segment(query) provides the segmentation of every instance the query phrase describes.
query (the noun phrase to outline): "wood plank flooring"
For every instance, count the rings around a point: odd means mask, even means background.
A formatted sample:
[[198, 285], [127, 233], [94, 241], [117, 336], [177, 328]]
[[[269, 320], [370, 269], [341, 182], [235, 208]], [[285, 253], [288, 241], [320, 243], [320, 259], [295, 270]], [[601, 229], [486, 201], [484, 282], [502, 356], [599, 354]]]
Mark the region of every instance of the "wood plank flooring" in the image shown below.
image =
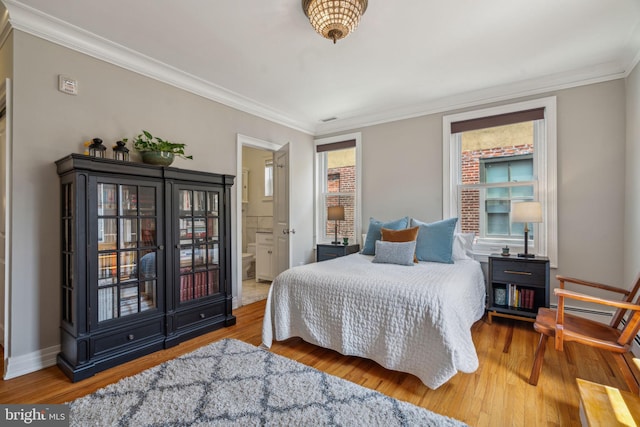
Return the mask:
[[[528, 378], [539, 335], [533, 331], [531, 323], [495, 318], [491, 325], [482, 320], [473, 325], [472, 332], [480, 362], [479, 370], [471, 374], [460, 373], [436, 390], [428, 389], [415, 376], [388, 370], [367, 359], [347, 356], [309, 344], [296, 338], [274, 344], [271, 350], [278, 354], [394, 397], [460, 420], [472, 426], [579, 426], [579, 392], [575, 381], [577, 377], [627, 390], [624, 381], [613, 359], [608, 353], [571, 343], [567, 344], [563, 353], [555, 351], [552, 344], [548, 345], [538, 387], [529, 385]], [[56, 366], [6, 381], [0, 381], [0, 403], [63, 403], [93, 392], [104, 386], [222, 338], [233, 338], [255, 345], [260, 345], [262, 323], [265, 301], [260, 301], [235, 310], [238, 324], [208, 334], [105, 371], [78, 383], [71, 383]]]

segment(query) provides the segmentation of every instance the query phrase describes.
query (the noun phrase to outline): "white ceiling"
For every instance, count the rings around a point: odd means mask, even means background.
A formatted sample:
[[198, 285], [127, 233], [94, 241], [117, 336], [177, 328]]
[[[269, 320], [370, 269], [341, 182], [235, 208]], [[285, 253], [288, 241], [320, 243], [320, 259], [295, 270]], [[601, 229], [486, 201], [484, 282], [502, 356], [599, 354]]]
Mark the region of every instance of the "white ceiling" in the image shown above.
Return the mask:
[[[5, 0], [12, 26], [171, 83], [210, 98], [312, 134], [319, 134], [496, 100], [626, 76], [637, 60], [640, 49], [640, 0], [371, 0], [356, 32], [334, 44], [315, 33], [304, 14], [298, 0]], [[323, 120], [332, 117], [337, 119], [323, 124]]]

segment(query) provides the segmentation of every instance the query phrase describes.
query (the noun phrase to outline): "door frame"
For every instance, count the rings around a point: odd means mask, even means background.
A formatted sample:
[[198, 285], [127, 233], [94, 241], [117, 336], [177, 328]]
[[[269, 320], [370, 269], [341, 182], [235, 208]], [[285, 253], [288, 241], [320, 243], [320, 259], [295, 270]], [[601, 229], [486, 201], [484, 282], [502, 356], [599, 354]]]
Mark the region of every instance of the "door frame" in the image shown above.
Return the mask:
[[12, 87], [10, 78], [6, 78], [0, 85], [0, 109], [5, 108], [5, 164], [0, 166], [0, 173], [3, 173], [5, 177], [5, 197], [4, 206], [0, 206], [5, 212], [4, 218], [5, 224], [4, 248], [2, 248], [4, 255], [4, 274], [2, 286], [4, 287], [4, 308], [4, 312], [2, 336], [2, 344], [4, 351], [4, 362], [3, 379], [7, 379], [9, 370], [9, 360], [12, 353], [11, 346], [11, 309], [12, 305], [11, 301], [12, 297], [11, 250], [11, 228], [12, 220], [11, 215], [12, 193], [11, 169], [12, 147]]
[[242, 234], [243, 230], [242, 223], [242, 185], [239, 185], [239, 180], [242, 176], [242, 150], [243, 146], [267, 150], [276, 153], [284, 144], [276, 143], [263, 140], [238, 133], [237, 136], [237, 161], [235, 186], [236, 188], [236, 220], [235, 235], [232, 231], [232, 236], [236, 236], [231, 246], [235, 245], [235, 268], [233, 268], [232, 280], [236, 285], [236, 294], [233, 298], [232, 305], [233, 310], [242, 305]]

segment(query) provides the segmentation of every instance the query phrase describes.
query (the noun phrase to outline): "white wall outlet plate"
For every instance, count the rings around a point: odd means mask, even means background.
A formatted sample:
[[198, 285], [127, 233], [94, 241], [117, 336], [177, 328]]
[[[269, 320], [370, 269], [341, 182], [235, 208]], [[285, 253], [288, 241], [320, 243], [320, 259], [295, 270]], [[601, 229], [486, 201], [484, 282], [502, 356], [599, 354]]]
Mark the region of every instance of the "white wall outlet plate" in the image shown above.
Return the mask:
[[59, 90], [64, 93], [72, 95], [78, 95], [78, 81], [67, 76], [59, 75]]

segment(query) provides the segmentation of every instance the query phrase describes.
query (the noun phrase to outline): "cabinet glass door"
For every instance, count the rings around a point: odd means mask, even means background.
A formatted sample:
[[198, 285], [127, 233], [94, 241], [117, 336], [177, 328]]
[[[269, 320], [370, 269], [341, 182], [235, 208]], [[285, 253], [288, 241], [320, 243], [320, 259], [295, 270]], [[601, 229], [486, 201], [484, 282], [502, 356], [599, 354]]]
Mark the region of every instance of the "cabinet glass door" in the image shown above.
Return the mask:
[[98, 248], [97, 271], [97, 315], [100, 322], [144, 312], [158, 308], [158, 267], [156, 263], [156, 257], [159, 246], [158, 237], [158, 203], [159, 187], [153, 183], [136, 185], [107, 182], [97, 182], [97, 244]]
[[178, 193], [179, 257], [180, 262], [179, 275], [180, 288], [178, 297], [180, 303], [186, 302], [220, 293], [219, 282], [220, 271], [219, 262], [219, 213], [218, 208], [220, 195], [218, 191], [187, 189], [180, 189]]

